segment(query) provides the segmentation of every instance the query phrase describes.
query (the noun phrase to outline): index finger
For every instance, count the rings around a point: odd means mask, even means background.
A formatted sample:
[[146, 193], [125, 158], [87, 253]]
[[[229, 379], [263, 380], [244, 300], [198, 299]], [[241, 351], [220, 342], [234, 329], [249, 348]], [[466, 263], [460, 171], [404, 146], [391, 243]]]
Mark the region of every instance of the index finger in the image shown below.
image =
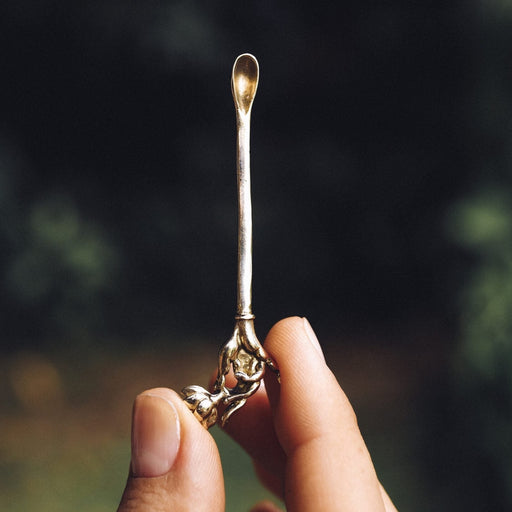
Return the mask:
[[267, 390], [273, 411], [276, 435], [287, 457], [285, 480], [285, 502], [289, 511], [301, 512], [322, 510], [339, 512], [386, 511], [380, 487], [370, 456], [360, 433], [354, 411], [334, 376], [325, 363], [319, 344], [307, 320], [296, 317], [283, 320], [273, 327], [265, 342], [265, 347], [277, 362], [281, 375], [281, 385], [276, 384], [271, 375], [266, 379]]

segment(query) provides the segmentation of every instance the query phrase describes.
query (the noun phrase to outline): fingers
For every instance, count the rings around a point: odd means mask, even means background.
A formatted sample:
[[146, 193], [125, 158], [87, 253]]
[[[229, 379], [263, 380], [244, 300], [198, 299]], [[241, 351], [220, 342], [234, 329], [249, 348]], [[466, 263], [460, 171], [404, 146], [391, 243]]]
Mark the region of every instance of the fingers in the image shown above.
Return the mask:
[[130, 475], [117, 512], [147, 512], [224, 511], [224, 486], [219, 454], [212, 437], [200, 424], [175, 392], [164, 388], [157, 388], [143, 393], [136, 398], [133, 409], [132, 430], [132, 455]]
[[237, 443], [241, 445], [254, 461], [257, 474], [264, 485], [278, 496], [282, 498], [286, 458], [284, 452], [277, 439], [274, 428], [271, 409], [265, 389], [265, 385], [262, 381], [259, 391], [249, 399], [244, 406], [231, 417], [223, 428]]
[[282, 512], [282, 510], [270, 501], [264, 501], [257, 504], [249, 510], [251, 511], [249, 512]]
[[369, 455], [358, 428], [354, 411], [335, 378], [326, 364], [317, 339], [308, 322], [300, 318], [288, 318], [274, 325], [265, 342], [265, 347], [277, 362], [281, 375], [281, 386], [277, 384], [271, 375], [266, 376], [267, 390], [273, 410], [277, 437], [287, 457], [285, 480], [285, 502], [289, 511], [373, 511], [385, 511], [379, 484]]
[[386, 512], [397, 512], [396, 508], [389, 497], [387, 493], [381, 484], [379, 484], [380, 488], [381, 495], [384, 503], [385, 509]]
[[272, 466], [265, 466], [253, 459], [253, 464], [255, 472], [258, 478], [263, 485], [276, 496], [282, 500], [284, 496], [284, 471], [278, 472]]
[[281, 375], [280, 385], [272, 372], [267, 372], [265, 378], [266, 393], [263, 387], [228, 422], [225, 429], [253, 458], [256, 472], [262, 482], [279, 496], [284, 496], [289, 511], [376, 511], [396, 512], [395, 507], [378, 481], [369, 455], [358, 428], [355, 414], [348, 400], [326, 363], [318, 341], [308, 322], [300, 318], [288, 318], [275, 325], [266, 338], [265, 347], [278, 364]]

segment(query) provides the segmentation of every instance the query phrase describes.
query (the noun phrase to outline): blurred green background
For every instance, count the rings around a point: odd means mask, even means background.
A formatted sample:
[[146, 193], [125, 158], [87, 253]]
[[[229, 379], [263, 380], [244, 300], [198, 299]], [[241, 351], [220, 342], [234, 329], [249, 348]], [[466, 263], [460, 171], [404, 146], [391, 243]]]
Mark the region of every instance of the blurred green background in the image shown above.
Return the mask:
[[[0, 363], [0, 509], [104, 512], [117, 507], [129, 464], [130, 407], [135, 394], [151, 386], [205, 383], [215, 363], [216, 350], [231, 334], [235, 304], [236, 242], [235, 121], [229, 81], [236, 55], [249, 51], [260, 60], [261, 79], [253, 110], [252, 155], [254, 226], [254, 302], [260, 338], [278, 319], [291, 314], [306, 315], [317, 331], [328, 360], [353, 403], [382, 481], [400, 510], [510, 510], [512, 502], [512, 1], [502, 0], [316, 2], [74, 1], [19, 0], [0, 4], [0, 305], [2, 355]], [[252, 475], [249, 461], [219, 432], [215, 432], [225, 461], [229, 511], [243, 510], [264, 494]]]

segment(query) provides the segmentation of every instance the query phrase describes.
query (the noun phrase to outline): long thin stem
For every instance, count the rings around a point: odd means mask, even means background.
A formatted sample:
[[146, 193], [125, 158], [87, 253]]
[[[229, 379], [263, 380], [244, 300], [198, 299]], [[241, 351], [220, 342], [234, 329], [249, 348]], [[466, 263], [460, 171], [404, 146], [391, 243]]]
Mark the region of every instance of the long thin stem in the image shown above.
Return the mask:
[[237, 294], [237, 319], [253, 319], [251, 294], [252, 282], [252, 217], [250, 171], [250, 129], [251, 111], [259, 80], [259, 67], [256, 59], [251, 54], [242, 54], [236, 60], [233, 67], [231, 86], [236, 109], [237, 127], [237, 174], [239, 217], [238, 242], [238, 271]]
[[248, 317], [252, 315], [252, 221], [251, 189], [250, 176], [250, 113], [238, 115], [237, 162], [238, 200], [239, 221], [238, 230], [238, 276], [237, 299], [237, 317]]

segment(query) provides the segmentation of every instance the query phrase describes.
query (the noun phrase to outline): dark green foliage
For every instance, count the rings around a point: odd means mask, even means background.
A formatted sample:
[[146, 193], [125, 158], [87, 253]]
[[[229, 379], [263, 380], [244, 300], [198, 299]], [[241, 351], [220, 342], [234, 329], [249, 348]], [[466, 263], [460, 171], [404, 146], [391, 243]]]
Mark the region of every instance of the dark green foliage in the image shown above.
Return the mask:
[[[446, 381], [435, 409], [443, 411], [444, 416], [438, 425], [438, 441], [447, 462], [445, 476], [451, 473], [456, 493], [463, 496], [466, 504], [482, 503], [481, 509], [509, 510], [512, 505], [512, 448], [510, 441], [512, 434], [512, 199], [511, 189], [486, 187], [471, 195], [453, 208], [449, 224], [450, 235], [472, 256], [471, 271], [460, 293], [461, 324], [460, 329], [460, 342], [455, 351], [452, 367], [453, 372]], [[432, 426], [432, 417], [427, 423]]]

